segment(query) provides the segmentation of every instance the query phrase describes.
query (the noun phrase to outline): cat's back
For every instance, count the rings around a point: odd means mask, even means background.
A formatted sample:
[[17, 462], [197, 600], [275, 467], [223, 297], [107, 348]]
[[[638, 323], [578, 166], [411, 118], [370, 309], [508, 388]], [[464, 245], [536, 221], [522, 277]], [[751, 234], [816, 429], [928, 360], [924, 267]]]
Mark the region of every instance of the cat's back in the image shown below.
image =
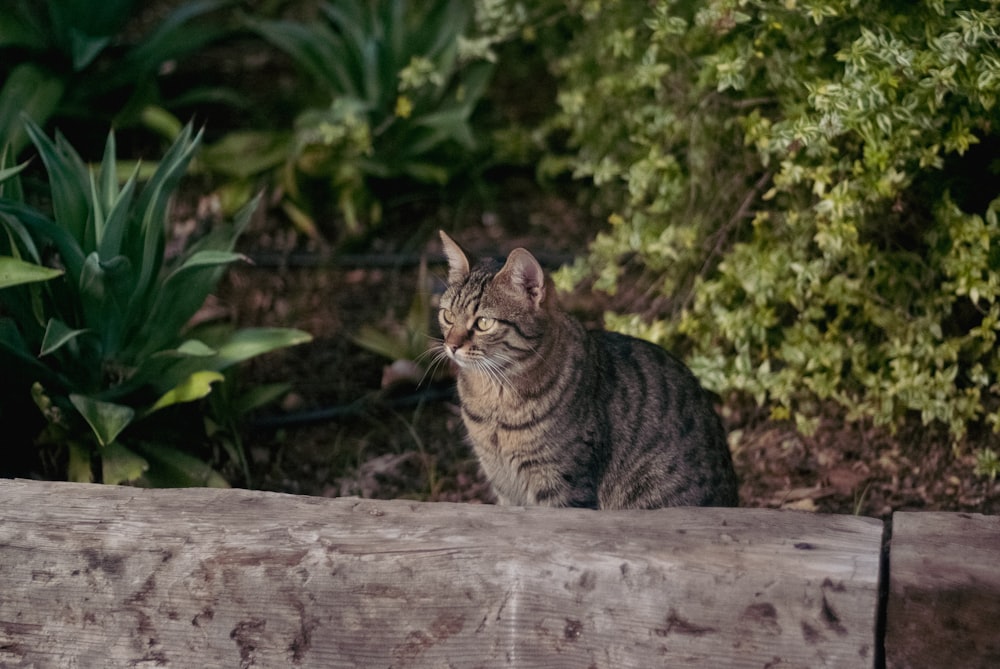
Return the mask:
[[595, 410], [602, 411], [613, 435], [609, 461], [599, 489], [601, 508], [647, 508], [660, 506], [695, 505], [732, 506], [738, 503], [737, 483], [723, 425], [715, 409], [712, 398], [687, 366], [666, 350], [649, 342], [617, 333], [597, 330], [587, 332], [588, 359], [595, 381], [592, 394]]

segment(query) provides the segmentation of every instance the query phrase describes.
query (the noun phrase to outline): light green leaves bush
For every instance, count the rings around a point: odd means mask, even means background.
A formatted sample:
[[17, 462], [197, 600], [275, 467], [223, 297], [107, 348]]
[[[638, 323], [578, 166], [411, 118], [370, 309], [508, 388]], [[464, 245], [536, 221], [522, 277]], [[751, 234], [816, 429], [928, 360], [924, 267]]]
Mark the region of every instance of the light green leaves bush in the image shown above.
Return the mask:
[[203, 398], [223, 379], [222, 370], [267, 351], [309, 340], [304, 332], [280, 329], [248, 329], [230, 333], [187, 331], [186, 326], [229, 264], [243, 259], [233, 248], [257, 204], [251, 201], [230, 224], [213, 230], [172, 259], [166, 256], [169, 202], [201, 139], [187, 126], [146, 183], [140, 185], [137, 169], [123, 184], [119, 183], [113, 133], [109, 135], [101, 165], [89, 169], [62, 136], [52, 141], [30, 120], [26, 128], [49, 174], [51, 215], [27, 203], [18, 180], [18, 168], [3, 169], [0, 178], [0, 362], [5, 370], [3, 391], [31, 395], [50, 423], [40, 441], [65, 447], [69, 479], [92, 480], [95, 459], [104, 483], [140, 481], [150, 484], [225, 484], [224, 480], [204, 463], [165, 440], [139, 435], [132, 429], [163, 409]]
[[914, 411], [926, 422], [943, 422], [958, 440], [972, 421], [1000, 426], [1000, 364], [995, 345], [1000, 323], [1000, 170], [989, 150], [977, 152], [977, 144], [997, 147], [1000, 85], [1000, 7], [994, 2], [861, 3], [855, 0], [730, 0], [615, 3], [596, 0], [570, 3], [579, 26], [567, 53], [555, 66], [562, 79], [560, 121], [578, 150], [572, 162], [576, 175], [591, 178], [614, 208], [611, 227], [595, 239], [588, 259], [561, 273], [563, 286], [592, 275], [600, 289], [615, 290], [626, 257], [653, 279], [670, 306], [667, 313], [608, 316], [609, 324], [685, 351], [693, 368], [714, 391], [748, 393], [780, 417], [792, 417], [808, 429], [821, 401], [840, 403], [852, 418], [868, 417], [885, 426]]

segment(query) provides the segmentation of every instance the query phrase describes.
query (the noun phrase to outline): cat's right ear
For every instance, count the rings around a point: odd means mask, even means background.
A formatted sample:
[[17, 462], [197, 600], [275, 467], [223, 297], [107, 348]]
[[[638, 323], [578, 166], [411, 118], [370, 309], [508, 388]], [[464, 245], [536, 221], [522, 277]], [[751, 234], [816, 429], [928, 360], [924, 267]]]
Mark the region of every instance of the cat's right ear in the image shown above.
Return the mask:
[[443, 230], [439, 230], [440, 237], [443, 245], [444, 252], [447, 258], [449, 266], [448, 281], [453, 284], [462, 282], [469, 275], [470, 269], [468, 259], [457, 243], [452, 240]]

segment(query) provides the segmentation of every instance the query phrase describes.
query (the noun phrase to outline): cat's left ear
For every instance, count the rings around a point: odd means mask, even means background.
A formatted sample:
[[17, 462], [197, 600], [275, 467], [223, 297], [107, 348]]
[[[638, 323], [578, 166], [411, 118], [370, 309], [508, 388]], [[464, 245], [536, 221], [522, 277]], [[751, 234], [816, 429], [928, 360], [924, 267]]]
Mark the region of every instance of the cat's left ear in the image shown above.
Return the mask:
[[535, 307], [539, 307], [545, 296], [545, 280], [543, 270], [538, 262], [531, 253], [522, 248], [517, 248], [510, 253], [504, 266], [498, 274], [496, 278], [505, 278], [515, 289], [531, 299]]

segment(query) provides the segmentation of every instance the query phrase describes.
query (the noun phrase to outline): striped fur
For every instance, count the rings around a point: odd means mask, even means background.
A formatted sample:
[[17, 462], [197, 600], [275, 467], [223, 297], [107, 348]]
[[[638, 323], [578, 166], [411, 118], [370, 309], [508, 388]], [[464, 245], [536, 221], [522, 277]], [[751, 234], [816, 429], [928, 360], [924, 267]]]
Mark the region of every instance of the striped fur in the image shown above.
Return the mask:
[[449, 262], [449, 285], [441, 300], [440, 320], [444, 354], [456, 364], [463, 420], [472, 445], [500, 503], [616, 509], [693, 505], [728, 506], [737, 505], [737, 483], [723, 428], [709, 398], [688, 368], [663, 349], [641, 340], [609, 332], [585, 330], [580, 322], [559, 309], [552, 284], [532, 255], [523, 249], [513, 251], [503, 266], [489, 260], [472, 267], [458, 246], [443, 231], [441, 235]]

